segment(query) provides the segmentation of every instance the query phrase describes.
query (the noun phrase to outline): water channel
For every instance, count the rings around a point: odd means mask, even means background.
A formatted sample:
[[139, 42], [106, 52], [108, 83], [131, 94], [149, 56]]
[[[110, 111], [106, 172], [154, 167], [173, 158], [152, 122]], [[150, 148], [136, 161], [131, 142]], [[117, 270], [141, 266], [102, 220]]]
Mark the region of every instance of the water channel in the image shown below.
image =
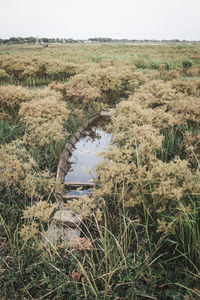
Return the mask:
[[[94, 179], [97, 175], [95, 170], [98, 163], [102, 160], [102, 156], [97, 154], [102, 151], [107, 150], [109, 145], [111, 144], [112, 134], [106, 131], [106, 126], [109, 122], [103, 118], [94, 123], [86, 130], [77, 143], [73, 152], [70, 158], [70, 168], [65, 178], [65, 182], [70, 183], [93, 183]], [[82, 188], [72, 188], [68, 189], [67, 195], [72, 196], [80, 196], [85, 195], [90, 193], [90, 189], [86, 189]]]

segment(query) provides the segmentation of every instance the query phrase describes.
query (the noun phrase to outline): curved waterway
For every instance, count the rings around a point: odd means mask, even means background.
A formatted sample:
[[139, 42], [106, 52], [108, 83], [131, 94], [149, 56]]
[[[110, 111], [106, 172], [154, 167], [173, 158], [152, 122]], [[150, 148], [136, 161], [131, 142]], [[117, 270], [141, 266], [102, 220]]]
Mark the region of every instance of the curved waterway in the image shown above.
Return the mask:
[[[107, 123], [103, 118], [101, 120], [97, 121], [88, 128], [81, 137], [77, 143], [73, 152], [70, 158], [70, 168], [65, 178], [65, 182], [74, 185], [78, 183], [84, 183], [85, 185], [93, 183], [97, 175], [95, 170], [98, 163], [102, 160], [102, 156], [98, 153], [108, 149], [108, 147], [111, 143], [112, 138], [112, 134], [105, 130]], [[80, 184], [80, 187], [76, 188], [72, 188], [72, 187], [68, 189], [67, 195], [72, 196], [81, 196], [90, 193], [90, 189], [85, 188]]]

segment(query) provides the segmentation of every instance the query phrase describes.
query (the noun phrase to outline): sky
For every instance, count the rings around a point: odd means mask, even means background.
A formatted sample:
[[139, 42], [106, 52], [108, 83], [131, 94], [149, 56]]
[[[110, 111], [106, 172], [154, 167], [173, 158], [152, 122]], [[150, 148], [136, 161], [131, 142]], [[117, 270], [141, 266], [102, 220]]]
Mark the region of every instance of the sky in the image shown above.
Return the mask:
[[31, 36], [38, 37], [50, 37], [81, 39], [85, 39], [97, 37], [106, 37], [116, 39], [126, 38], [131, 39], [161, 39], [200, 40], [200, 0], [0, 0], [0, 38], [21, 37], [27, 37]]

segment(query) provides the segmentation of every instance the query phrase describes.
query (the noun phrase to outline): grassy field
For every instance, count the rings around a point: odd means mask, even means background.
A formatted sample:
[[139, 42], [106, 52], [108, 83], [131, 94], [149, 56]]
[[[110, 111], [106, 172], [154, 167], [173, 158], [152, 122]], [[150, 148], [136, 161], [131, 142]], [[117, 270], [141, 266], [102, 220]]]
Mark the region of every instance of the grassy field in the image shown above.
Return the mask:
[[[200, 298], [200, 80], [200, 45], [177, 43], [160, 45], [102, 44], [84, 44], [50, 45], [46, 49], [38, 45], [0, 46], [0, 230], [0, 299], [137, 299], [195, 300]], [[107, 110], [112, 108], [112, 119], [109, 127], [115, 139], [97, 169], [99, 176], [92, 197], [73, 202], [74, 213], [80, 213], [85, 217], [81, 227], [81, 239], [73, 249], [43, 242], [55, 211], [59, 209], [58, 192], [63, 185], [56, 179], [56, 170], [59, 159], [65, 144], [81, 125], [92, 116], [102, 110]]]

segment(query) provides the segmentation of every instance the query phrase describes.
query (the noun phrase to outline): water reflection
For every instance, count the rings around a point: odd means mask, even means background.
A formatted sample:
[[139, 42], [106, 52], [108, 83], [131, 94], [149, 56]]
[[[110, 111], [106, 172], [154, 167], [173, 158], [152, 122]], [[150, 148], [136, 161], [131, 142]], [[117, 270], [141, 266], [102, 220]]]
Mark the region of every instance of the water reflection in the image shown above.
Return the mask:
[[[70, 159], [73, 163], [70, 169], [65, 178], [65, 182], [93, 182], [93, 179], [97, 176], [95, 171], [97, 164], [101, 161], [102, 157], [96, 155], [100, 152], [107, 149], [110, 143], [111, 143], [112, 135], [105, 130], [106, 125], [105, 121], [100, 121], [90, 127], [84, 134], [81, 139], [77, 142], [75, 150], [74, 150]], [[85, 190], [85, 193], [87, 193], [88, 190]], [[80, 192], [84, 193], [83, 190]], [[77, 190], [74, 192], [77, 193]]]

